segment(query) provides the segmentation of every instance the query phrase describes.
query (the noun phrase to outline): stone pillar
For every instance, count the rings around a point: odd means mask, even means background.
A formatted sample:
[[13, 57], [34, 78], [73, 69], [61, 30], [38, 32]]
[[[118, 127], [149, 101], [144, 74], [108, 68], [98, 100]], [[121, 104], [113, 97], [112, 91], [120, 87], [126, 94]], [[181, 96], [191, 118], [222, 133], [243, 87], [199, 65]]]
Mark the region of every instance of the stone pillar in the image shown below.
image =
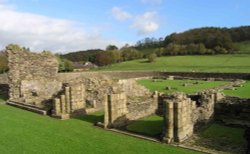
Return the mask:
[[54, 108], [53, 113], [56, 117], [57, 116], [61, 114], [61, 108], [60, 99], [56, 98], [54, 100]]
[[93, 108], [97, 108], [97, 104], [96, 100], [93, 100], [92, 106]]
[[70, 97], [70, 87], [65, 87], [65, 92], [66, 106], [66, 113], [71, 113], [71, 107], [70, 102], [71, 104]]
[[110, 110], [109, 105], [110, 107], [108, 99], [109, 95], [108, 94], [105, 98], [104, 96], [104, 128], [107, 129], [109, 124], [109, 123], [110, 111], [109, 113]]
[[66, 112], [66, 102], [65, 95], [61, 95], [60, 100], [61, 104], [61, 108], [62, 114], [65, 114]]
[[164, 121], [164, 125], [165, 123], [164, 127], [165, 131], [164, 129], [164, 136], [163, 140], [168, 144], [171, 144], [169, 143], [173, 142], [174, 134], [174, 103], [170, 101], [165, 101], [164, 104], [165, 102], [165, 106], [164, 110], [165, 108]]
[[182, 121], [183, 123], [182, 117], [183, 119], [183, 113], [182, 108], [183, 102], [179, 101], [181, 102], [178, 101], [176, 102], [174, 102], [174, 120], [175, 122], [174, 127], [175, 137], [175, 141], [180, 142], [182, 141], [183, 135], [183, 125]]

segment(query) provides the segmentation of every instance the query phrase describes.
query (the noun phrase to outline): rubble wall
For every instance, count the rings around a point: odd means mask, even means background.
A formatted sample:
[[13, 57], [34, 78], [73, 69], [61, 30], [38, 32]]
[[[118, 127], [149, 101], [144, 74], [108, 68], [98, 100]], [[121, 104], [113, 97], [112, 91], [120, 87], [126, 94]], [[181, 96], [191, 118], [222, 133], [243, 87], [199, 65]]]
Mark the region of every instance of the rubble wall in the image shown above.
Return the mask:
[[43, 108], [48, 100], [49, 100], [60, 91], [62, 86], [61, 82], [57, 81], [58, 63], [56, 58], [52, 55], [48, 53], [33, 53], [26, 51], [21, 51], [7, 50], [8, 62], [9, 70], [8, 74], [9, 84], [10, 89], [9, 92], [9, 97], [10, 101], [22, 102], [23, 103], [35, 105]]
[[250, 127], [250, 99], [235, 97], [230, 97], [228, 96], [218, 102], [215, 106], [215, 118], [229, 125], [236, 125], [245, 127], [246, 126]]
[[113, 78], [131, 78], [150, 77], [165, 77], [170, 76], [185, 77], [190, 78], [203, 79], [214, 78], [223, 80], [226, 79], [238, 79], [249, 80], [250, 78], [250, 73], [216, 73], [196, 72], [170, 72], [150, 71], [139, 71], [135, 72], [131, 71], [103, 71], [101, 72], [81, 72], [63, 73], [59, 73], [58, 75], [58, 79], [62, 81], [64, 80], [68, 80], [74, 78], [82, 76], [89, 76], [97, 74], [101, 74], [112, 77]]

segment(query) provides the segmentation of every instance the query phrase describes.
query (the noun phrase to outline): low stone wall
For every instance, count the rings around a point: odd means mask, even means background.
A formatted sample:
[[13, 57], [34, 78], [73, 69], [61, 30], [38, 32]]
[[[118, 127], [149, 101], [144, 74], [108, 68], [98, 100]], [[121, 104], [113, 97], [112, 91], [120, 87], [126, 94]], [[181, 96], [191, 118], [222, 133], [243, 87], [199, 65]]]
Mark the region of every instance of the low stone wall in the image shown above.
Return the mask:
[[122, 127], [126, 125], [130, 122], [153, 114], [155, 113], [158, 106], [157, 105], [157, 96], [155, 95], [153, 96], [135, 97], [128, 96], [126, 92], [121, 92], [123, 93], [116, 93], [108, 95], [107, 99], [106, 99], [104, 107], [105, 111], [104, 126], [106, 128], [117, 128]]
[[204, 78], [208, 79], [208, 78], [231, 79], [238, 79], [249, 80], [250, 78], [250, 73], [207, 73], [203, 72], [205, 73], [199, 72], [160, 72], [160, 75], [163, 76], [179, 76], [183, 77], [198, 78], [198, 79], [200, 78]]
[[226, 97], [220, 101], [217, 104], [216, 102], [215, 109], [216, 119], [221, 121], [225, 123], [226, 124], [231, 125], [246, 126], [250, 127], [250, 99], [247, 99], [235, 97]]
[[189, 72], [169, 72], [149, 71], [135, 71], [137, 72], [129, 71], [109, 71], [103, 72], [83, 72], [63, 73], [59, 73], [58, 75], [58, 79], [62, 81], [68, 80], [82, 76], [91, 76], [99, 74], [101, 74], [109, 76], [113, 78], [131, 78], [150, 77], [165, 77], [170, 76], [185, 77], [189, 78], [206, 79], [210, 78], [225, 79], [240, 79], [249, 80], [250, 78], [250, 73], [209, 73]]

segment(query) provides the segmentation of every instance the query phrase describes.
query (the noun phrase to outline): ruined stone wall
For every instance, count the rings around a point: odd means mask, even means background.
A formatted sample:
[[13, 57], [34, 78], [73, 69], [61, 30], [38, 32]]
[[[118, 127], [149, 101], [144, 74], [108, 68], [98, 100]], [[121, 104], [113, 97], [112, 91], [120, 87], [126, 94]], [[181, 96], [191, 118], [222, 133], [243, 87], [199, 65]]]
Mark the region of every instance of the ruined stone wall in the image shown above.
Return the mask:
[[88, 76], [96, 74], [101, 74], [114, 78], [131, 78], [150, 77], [165, 77], [170, 76], [183, 77], [201, 79], [215, 78], [218, 79], [241, 79], [246, 80], [250, 79], [250, 73], [215, 73], [195, 72], [169, 72], [149, 71], [139, 71], [135, 72], [129, 71], [105, 71], [101, 72], [80, 72], [66, 73], [62, 73], [58, 74], [58, 79], [62, 81], [78, 77], [83, 76]]
[[182, 142], [193, 134], [194, 127], [195, 121], [193, 115], [194, 110], [196, 110], [196, 102], [193, 101], [184, 94], [180, 93], [181, 94], [175, 94], [171, 96], [167, 97], [164, 98], [164, 113], [163, 115], [164, 119], [163, 140], [167, 143], [178, 142]]
[[8, 75], [6, 74], [0, 74], [0, 84], [8, 84]]
[[7, 74], [0, 74], [0, 95], [2, 95], [7, 96], [9, 92], [8, 78]]
[[[120, 127], [124, 126], [130, 122], [131, 121], [135, 120], [151, 115], [155, 113], [158, 107], [158, 93], [152, 95], [152, 93], [144, 87], [137, 84], [135, 80], [134, 79], [131, 79], [127, 80], [120, 80], [113, 89], [112, 93], [109, 97], [105, 103], [105, 116], [106, 118], [105, 123], [105, 127], [111, 126], [109, 127]], [[117, 90], [117, 87], [119, 87], [119, 90]]]
[[85, 100], [85, 86], [84, 88], [83, 84], [72, 84], [64, 87], [64, 91], [63, 92], [59, 97], [54, 99], [53, 109], [52, 114], [52, 116], [57, 117], [62, 119], [66, 119], [70, 118], [70, 116], [74, 115], [78, 115], [85, 114], [86, 103]]
[[167, 143], [178, 142], [182, 142], [193, 134], [194, 130], [200, 127], [200, 126], [208, 123], [214, 119], [215, 105], [218, 101], [220, 101], [224, 98], [222, 94], [212, 90], [202, 92], [198, 93], [195, 97], [182, 93], [178, 93], [166, 95], [160, 95], [161, 99], [157, 99], [162, 101], [163, 105], [162, 104], [163, 109], [162, 114], [164, 118], [163, 140]]
[[7, 50], [8, 62], [9, 70], [8, 74], [10, 91], [9, 89], [9, 100], [12, 101], [20, 102], [34, 105], [41, 108], [45, 107], [46, 102], [49, 100], [61, 90], [61, 82], [57, 81], [58, 64], [57, 60], [54, 56], [47, 53], [43, 53], [39, 54], [26, 51], [21, 51]]
[[104, 122], [104, 127], [106, 128], [110, 128], [114, 127], [115, 128], [123, 126], [127, 123], [128, 119], [126, 117], [127, 112], [128, 114], [127, 105], [127, 98], [125, 93], [120, 93], [116, 94], [112, 94], [108, 95], [107, 96], [105, 100], [104, 111], [105, 111]]
[[230, 97], [228, 96], [218, 102], [215, 106], [215, 118], [229, 125], [236, 125], [245, 127], [246, 126], [250, 127], [250, 99], [241, 98], [235, 97]]

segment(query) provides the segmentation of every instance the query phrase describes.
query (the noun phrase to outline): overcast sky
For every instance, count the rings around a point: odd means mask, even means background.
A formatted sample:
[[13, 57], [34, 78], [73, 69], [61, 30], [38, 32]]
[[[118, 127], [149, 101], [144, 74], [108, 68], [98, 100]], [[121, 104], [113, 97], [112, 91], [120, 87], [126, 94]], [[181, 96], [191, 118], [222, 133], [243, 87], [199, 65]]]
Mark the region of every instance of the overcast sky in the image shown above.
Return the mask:
[[146, 37], [164, 37], [169, 34], [175, 32], [180, 32], [192, 28], [207, 26], [232, 27], [244, 25], [250, 25], [250, 0], [0, 0], [0, 49], [4, 48], [7, 44], [14, 43], [19, 44], [22, 46], [29, 47], [33, 50], [37, 51], [46, 50], [63, 53], [72, 51], [99, 48], [104, 49], [107, 45], [112, 44], [116, 45], [120, 47], [127, 43], [133, 44], [137, 41]]

